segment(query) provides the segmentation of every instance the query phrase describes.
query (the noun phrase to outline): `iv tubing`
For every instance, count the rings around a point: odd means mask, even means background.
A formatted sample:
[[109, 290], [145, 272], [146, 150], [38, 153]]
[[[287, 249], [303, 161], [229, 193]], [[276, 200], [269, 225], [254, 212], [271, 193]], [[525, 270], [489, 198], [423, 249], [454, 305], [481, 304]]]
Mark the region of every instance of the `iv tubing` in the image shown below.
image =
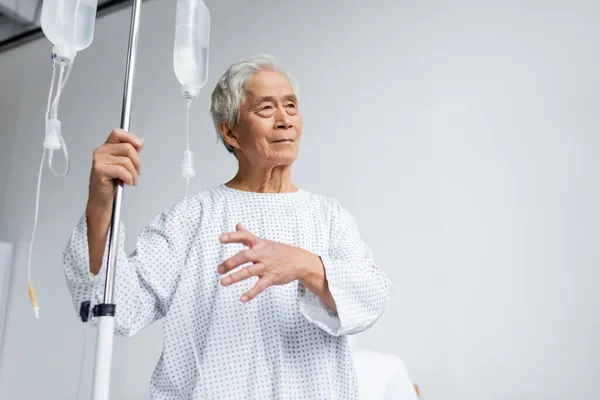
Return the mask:
[[[188, 317], [186, 330], [193, 354], [197, 369], [198, 376], [200, 377], [201, 365], [193, 331], [193, 326]], [[184, 229], [186, 239], [189, 239], [189, 192], [190, 176], [183, 173], [186, 183], [185, 206]], [[191, 155], [190, 148], [190, 111], [192, 99], [186, 95], [186, 153]], [[182, 263], [180, 280], [183, 284], [182, 294], [186, 294], [188, 291], [186, 290], [189, 284], [185, 276], [187, 271], [186, 258], [187, 260], [187, 252], [184, 247], [182, 258]], [[186, 309], [185, 313], [189, 318], [192, 314], [187, 301], [182, 302], [184, 303]], [[192, 160], [188, 159], [184, 155], [184, 163], [188, 162], [193, 170]]]
[[[49, 150], [46, 148], [43, 149], [38, 172], [38, 177], [36, 189], [36, 194], [34, 220], [28, 254], [27, 279], [28, 279], [28, 292], [34, 313], [35, 317], [39, 319], [39, 308], [36, 291], [31, 278], [31, 270], [33, 250], [38, 221], [42, 173], [46, 154], [46, 149], [49, 153], [49, 168], [54, 175], [60, 177], [65, 177], [69, 171], [68, 152], [62, 134], [58, 132], [59, 139], [66, 159], [66, 167], [64, 173], [60, 174], [55, 171], [52, 165], [53, 150]], [[59, 73], [56, 93], [52, 101], [52, 97], [54, 90], [56, 75], [57, 63], [53, 61], [51, 83], [47, 103], [47, 107], [45, 115], [45, 123], [47, 124], [50, 117], [57, 119], [58, 106], [61, 94], [72, 69], [72, 63], [68, 66], [66, 76], [64, 73], [65, 65], [61, 63]]]

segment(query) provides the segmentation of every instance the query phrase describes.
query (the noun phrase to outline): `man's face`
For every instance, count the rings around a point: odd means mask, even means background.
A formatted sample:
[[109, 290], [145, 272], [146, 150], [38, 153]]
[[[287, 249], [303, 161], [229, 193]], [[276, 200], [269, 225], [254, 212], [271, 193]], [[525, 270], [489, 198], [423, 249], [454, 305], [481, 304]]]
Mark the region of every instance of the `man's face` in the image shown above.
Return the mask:
[[245, 100], [240, 109], [239, 122], [236, 126], [230, 128], [227, 142], [231, 145], [248, 160], [251, 165], [271, 166], [282, 165], [288, 165], [294, 162], [297, 158], [302, 130], [302, 117], [298, 107], [298, 101], [294, 93], [292, 85], [285, 76], [278, 72], [262, 71], [253, 76], [246, 86], [247, 91]]

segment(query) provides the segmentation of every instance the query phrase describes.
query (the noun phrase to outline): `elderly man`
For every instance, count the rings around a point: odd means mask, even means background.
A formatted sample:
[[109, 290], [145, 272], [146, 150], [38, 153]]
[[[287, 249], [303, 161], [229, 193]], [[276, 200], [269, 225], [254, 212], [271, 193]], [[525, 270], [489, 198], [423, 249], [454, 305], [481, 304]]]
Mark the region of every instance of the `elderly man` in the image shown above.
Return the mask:
[[[280, 69], [272, 57], [260, 56], [234, 63], [219, 80], [212, 94], [211, 115], [223, 144], [238, 160], [239, 170], [229, 182], [202, 190], [156, 216], [138, 237], [136, 248], [128, 257], [123, 250], [124, 229], [121, 225], [115, 289], [116, 333], [129, 337], [155, 321], [163, 318], [164, 347], [151, 381], [151, 398], [158, 400], [193, 399], [358, 399], [355, 370], [347, 336], [371, 327], [385, 310], [390, 292], [390, 281], [373, 261], [369, 247], [362, 241], [353, 217], [337, 201], [300, 189], [292, 183], [291, 168], [297, 157], [302, 133], [302, 118], [292, 77]], [[115, 129], [104, 144], [94, 151], [87, 206], [64, 251], [64, 271], [76, 306], [91, 297], [96, 304], [103, 294], [105, 261], [115, 179], [135, 186], [140, 173], [142, 140], [130, 133]]]

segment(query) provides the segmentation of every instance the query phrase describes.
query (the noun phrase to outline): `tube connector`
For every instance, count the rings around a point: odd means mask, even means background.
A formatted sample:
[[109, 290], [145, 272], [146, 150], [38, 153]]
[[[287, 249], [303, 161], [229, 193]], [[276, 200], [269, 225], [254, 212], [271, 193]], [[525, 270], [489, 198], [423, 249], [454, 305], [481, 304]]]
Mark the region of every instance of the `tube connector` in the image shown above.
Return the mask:
[[39, 306], [38, 306], [36, 293], [32, 283], [30, 281], [28, 284], [28, 291], [32, 306], [36, 319], [39, 319]]
[[188, 84], [183, 84], [181, 88], [181, 93], [183, 97], [190, 100], [194, 100], [198, 98], [201, 88], [196, 85]]
[[57, 119], [50, 118], [46, 121], [46, 125], [45, 138], [43, 144], [44, 148], [50, 150], [59, 150], [61, 147], [61, 142], [60, 138], [61, 132], [61, 122]]
[[55, 63], [59, 65], [63, 65], [67, 66], [71, 64], [76, 56], [77, 52], [74, 47], [67, 45], [55, 45], [52, 49], [52, 57]]
[[188, 150], [186, 150], [185, 152], [184, 150], [184, 155], [183, 162], [181, 166], [181, 173], [183, 178], [188, 179], [192, 178], [195, 176], [195, 172], [193, 164], [193, 155], [192, 151]]

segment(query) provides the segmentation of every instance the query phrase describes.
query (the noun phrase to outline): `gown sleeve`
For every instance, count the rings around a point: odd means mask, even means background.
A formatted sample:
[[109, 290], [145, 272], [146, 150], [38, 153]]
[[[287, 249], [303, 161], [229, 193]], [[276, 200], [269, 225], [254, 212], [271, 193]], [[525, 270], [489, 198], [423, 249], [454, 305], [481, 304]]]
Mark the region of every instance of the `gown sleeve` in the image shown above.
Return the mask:
[[365, 330], [373, 325], [383, 313], [387, 307], [390, 295], [391, 283], [380, 267], [375, 263], [369, 246], [361, 239], [356, 222], [349, 212], [336, 202], [333, 209], [330, 244], [329, 251], [325, 254], [319, 255], [324, 265], [328, 286], [336, 305], [337, 313], [331, 310], [314, 294], [299, 283], [299, 304], [301, 313], [310, 321], [332, 335], [337, 336], [354, 334]]
[[[183, 226], [185, 207], [185, 200], [153, 218], [138, 237], [135, 250], [128, 256], [125, 252], [124, 247], [125, 229], [123, 224], [120, 225], [113, 300], [116, 305], [115, 316], [115, 333], [121, 336], [130, 337], [157, 320], [165, 316], [176, 291], [186, 251], [183, 250], [190, 245]], [[63, 267], [65, 279], [77, 313], [83, 301], [90, 300], [92, 305], [103, 302], [108, 248], [108, 239], [105, 248], [101, 269], [95, 276], [90, 273], [86, 218], [83, 214], [73, 231], [63, 252]], [[93, 316], [90, 322], [95, 323]]]

